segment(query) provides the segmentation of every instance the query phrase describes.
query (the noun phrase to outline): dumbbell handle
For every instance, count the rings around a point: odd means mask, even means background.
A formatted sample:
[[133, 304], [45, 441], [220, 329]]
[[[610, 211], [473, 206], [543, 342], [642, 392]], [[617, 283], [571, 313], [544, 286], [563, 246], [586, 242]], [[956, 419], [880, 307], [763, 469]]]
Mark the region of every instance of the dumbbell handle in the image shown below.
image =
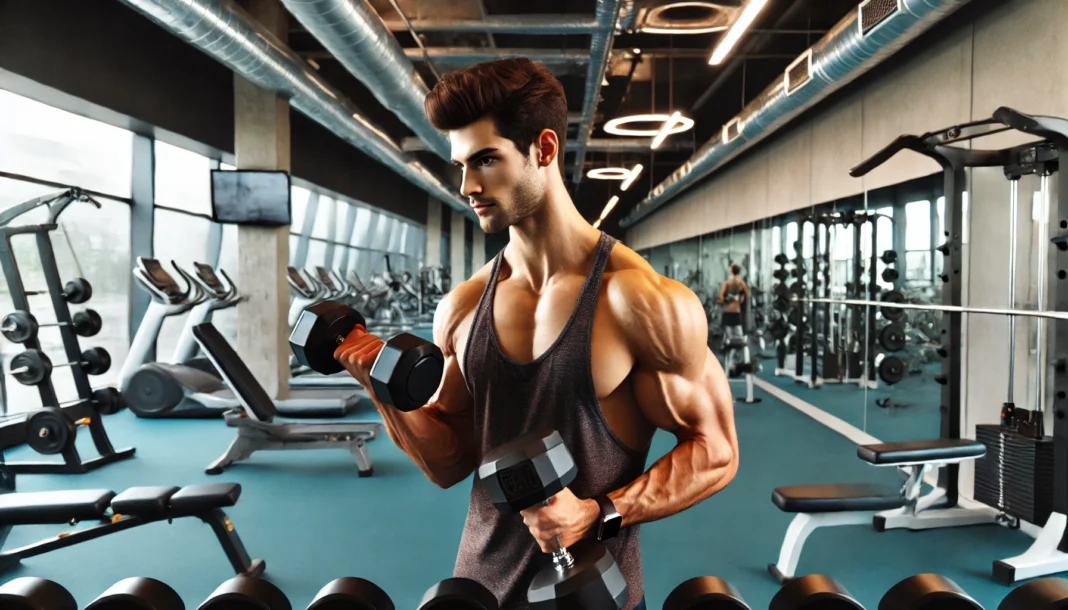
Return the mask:
[[[552, 552], [552, 558], [554, 567], [558, 572], [563, 572], [573, 567], [575, 562], [573, 557], [567, 549], [562, 544], [558, 535], [553, 537], [553, 542], [556, 548]], [[542, 506], [549, 506], [548, 500], [540, 502]]]
[[[53, 369], [57, 368], [64, 367], [79, 365], [86, 365], [90, 364], [86, 361], [81, 361], [77, 362], [70, 362], [58, 364], [53, 364], [52, 367]], [[9, 370], [9, 374], [16, 375], [28, 372], [31, 368], [27, 366], [23, 366]]]
[[[65, 326], [69, 326], [73, 324], [65, 322], [50, 322], [48, 323], [38, 323], [37, 325], [38, 327]], [[3, 326], [1, 330], [5, 332], [12, 332], [18, 328], [18, 324], [10, 324]]]

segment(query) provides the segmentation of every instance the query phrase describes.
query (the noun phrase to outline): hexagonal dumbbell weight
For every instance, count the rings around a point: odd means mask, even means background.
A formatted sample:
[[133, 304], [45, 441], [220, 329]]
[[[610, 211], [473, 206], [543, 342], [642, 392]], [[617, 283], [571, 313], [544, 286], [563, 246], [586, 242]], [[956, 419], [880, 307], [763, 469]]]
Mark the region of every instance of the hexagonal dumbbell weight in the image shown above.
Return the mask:
[[[547, 505], [550, 498], [572, 483], [577, 475], [577, 466], [558, 431], [545, 430], [526, 434], [486, 453], [477, 472], [480, 481], [485, 485], [491, 501], [504, 514], [514, 514], [537, 505]], [[616, 610], [623, 608], [628, 598], [628, 586], [616, 561], [601, 542], [587, 537], [569, 548], [564, 548], [556, 538], [551, 564], [537, 573], [528, 588], [527, 600], [532, 610]]]
[[[388, 340], [379, 353], [371, 371], [372, 392], [381, 403], [391, 405], [401, 411], [412, 411], [424, 406], [440, 385], [444, 367], [444, 357], [439, 347], [419, 337], [408, 333], [401, 333]], [[357, 325], [366, 327], [366, 321], [358, 311], [343, 304], [324, 300], [305, 309], [294, 326], [289, 341], [298, 362], [314, 371], [327, 375], [341, 372], [343, 368], [333, 355], [337, 348]]]
[[[91, 284], [85, 278], [77, 278], [67, 282], [64, 287], [62, 295], [67, 302], [75, 304], [80, 304], [86, 302], [92, 297], [93, 293]], [[46, 290], [31, 290], [24, 293], [29, 296], [36, 295], [51, 294]]]
[[91, 337], [99, 333], [102, 327], [102, 319], [96, 311], [91, 309], [75, 313], [71, 324], [64, 322], [55, 322], [40, 324], [30, 312], [19, 310], [5, 316], [0, 324], [0, 330], [7, 339], [15, 343], [20, 344], [37, 337], [39, 327], [46, 326], [61, 327], [71, 325], [78, 336]]
[[36, 385], [42, 383], [49, 378], [53, 369], [66, 366], [84, 366], [88, 375], [100, 375], [110, 370], [111, 360], [109, 353], [103, 347], [94, 347], [82, 352], [79, 361], [53, 365], [47, 355], [38, 350], [30, 349], [16, 355], [11, 362], [10, 374], [20, 383], [24, 385]]

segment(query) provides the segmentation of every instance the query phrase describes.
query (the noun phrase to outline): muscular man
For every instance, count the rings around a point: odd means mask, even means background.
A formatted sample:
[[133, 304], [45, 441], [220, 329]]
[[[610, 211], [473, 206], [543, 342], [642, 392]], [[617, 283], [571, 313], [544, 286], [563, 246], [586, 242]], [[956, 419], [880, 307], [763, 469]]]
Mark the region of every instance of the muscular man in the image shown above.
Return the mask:
[[[723, 370], [706, 346], [707, 325], [701, 301], [681, 283], [661, 277], [638, 254], [592, 227], [577, 211], [561, 179], [568, 109], [561, 84], [542, 66], [521, 58], [476, 65], [447, 75], [431, 91], [424, 104], [431, 123], [449, 135], [454, 163], [463, 169], [462, 191], [479, 216], [483, 232], [509, 231], [509, 243], [496, 258], [446, 295], [435, 312], [434, 339], [446, 358], [444, 376], [436, 395], [423, 408], [406, 414], [375, 401], [391, 438], [433, 482], [445, 489], [466, 479], [479, 466], [482, 454], [529, 431], [557, 429], [577, 462], [578, 475], [571, 487], [555, 495], [549, 505], [502, 517], [475, 476], [454, 574], [486, 585], [506, 608], [525, 608], [526, 591], [557, 535], [564, 546], [597, 534], [602, 517], [614, 508], [622, 517], [622, 531], [605, 542], [628, 582], [627, 610], [644, 607], [637, 525], [674, 515], [723, 489], [737, 472], [738, 452], [731, 393]], [[357, 328], [334, 354], [366, 388], [370, 388], [369, 369], [383, 342]], [[667, 430], [679, 440], [673, 450], [645, 469], [651, 438], [657, 429]]]
[[738, 264], [730, 264], [731, 277], [722, 284], [718, 301], [723, 304], [722, 323], [727, 338], [743, 335], [742, 304], [749, 299], [750, 294], [748, 284], [740, 277], [741, 269]]

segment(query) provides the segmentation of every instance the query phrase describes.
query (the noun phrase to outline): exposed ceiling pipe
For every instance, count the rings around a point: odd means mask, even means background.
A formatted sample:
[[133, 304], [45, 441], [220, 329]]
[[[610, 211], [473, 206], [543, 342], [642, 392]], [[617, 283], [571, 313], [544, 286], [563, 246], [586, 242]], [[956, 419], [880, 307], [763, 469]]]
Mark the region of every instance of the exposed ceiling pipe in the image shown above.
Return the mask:
[[895, 3], [865, 2], [844, 18], [821, 39], [786, 69], [782, 78], [776, 80], [722, 128], [720, 135], [709, 140], [684, 164], [658, 185], [620, 221], [621, 228], [631, 226], [744, 151], [785, 125], [794, 118], [883, 61], [941, 20], [965, 4], [969, 0], [899, 0]]
[[[646, 153], [650, 151], [651, 138], [591, 138], [586, 147], [587, 152], [625, 152]], [[691, 152], [692, 148], [691, 142], [680, 139], [665, 141], [657, 150], [661, 152], [682, 150]], [[417, 138], [409, 137], [402, 140], [402, 149], [406, 152], [426, 151], [426, 144]], [[566, 140], [566, 148], [570, 149], [578, 144], [576, 140]]]
[[[508, 58], [527, 58], [533, 61], [548, 64], [586, 63], [590, 61], [590, 55], [587, 49], [562, 50], [558, 49], [488, 48], [466, 47], [428, 47], [426, 51], [430, 60], [435, 62], [472, 64]], [[402, 53], [410, 61], [424, 61], [422, 49], [417, 48], [403, 48]], [[293, 0], [282, 0], [288, 4]]]
[[175, 35], [196, 47], [256, 85], [287, 97], [291, 106], [430, 194], [477, 222], [477, 218], [463, 197], [415, 159], [402, 151], [386, 132], [363, 116], [357, 107], [341, 93], [322, 80], [296, 53], [231, 0], [122, 0], [127, 4]]
[[[720, 68], [716, 78], [697, 99], [691, 107], [691, 116], [695, 116], [698, 111], [702, 108], [742, 65], [745, 55], [755, 52], [758, 46], [758, 41], [762, 35], [762, 31], [750, 31], [741, 46], [735, 50], [734, 56], [727, 65]], [[806, 6], [806, 2], [795, 1], [785, 8], [772, 25], [772, 30], [776, 30], [788, 23]]]
[[582, 119], [578, 126], [577, 142], [572, 180], [576, 185], [582, 180], [582, 171], [586, 149], [586, 144], [592, 132], [595, 112], [600, 99], [600, 91], [608, 65], [608, 60], [620, 15], [632, 22], [634, 17], [633, 0], [597, 0], [595, 19], [598, 25], [597, 31], [592, 34], [584, 93]]
[[[487, 33], [492, 34], [559, 35], [576, 34], [591, 34], [599, 31], [596, 19], [581, 15], [548, 15], [533, 15], [497, 15], [484, 20], [411, 20], [413, 28], [419, 32]], [[390, 20], [385, 22], [387, 28], [394, 32], [407, 31], [405, 24], [399, 20]]]
[[[429, 90], [400, 45], [371, 6], [364, 0], [281, 0], [289, 12], [354, 76], [365, 85], [380, 103], [392, 112], [437, 154], [447, 162], [450, 158], [450, 145], [446, 136], [431, 125], [425, 115], [424, 100]], [[421, 54], [420, 49], [414, 49], [417, 54]]]

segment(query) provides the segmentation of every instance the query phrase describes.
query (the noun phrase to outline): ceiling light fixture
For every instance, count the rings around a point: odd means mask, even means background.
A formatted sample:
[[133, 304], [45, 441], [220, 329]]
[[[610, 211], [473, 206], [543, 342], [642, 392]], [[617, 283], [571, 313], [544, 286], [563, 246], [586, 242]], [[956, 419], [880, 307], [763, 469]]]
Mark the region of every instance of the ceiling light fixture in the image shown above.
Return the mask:
[[660, 130], [656, 135], [651, 145], [651, 149], [655, 150], [660, 146], [669, 134], [674, 126], [681, 118], [681, 114], [679, 111], [675, 111], [664, 123]]
[[[662, 129], [628, 129], [621, 126], [632, 123], [663, 123], [671, 119], [673, 115], [659, 114], [645, 114], [621, 117], [608, 121], [604, 127], [604, 131], [613, 135], [639, 137], [656, 137]], [[685, 132], [692, 128], [694, 124], [694, 120], [680, 115], [668, 132], [668, 136]]]
[[608, 180], [625, 180], [630, 174], [630, 170], [622, 167], [609, 167], [607, 168], [601, 168], [593, 169], [588, 172], [587, 177], [591, 179]]
[[593, 223], [593, 228], [598, 229], [599, 229], [601, 222], [600, 218]]
[[606, 218], [616, 205], [619, 200], [619, 196], [613, 196], [608, 202], [605, 207], [600, 216], [600, 220], [602, 221]]
[[714, 50], [709, 60], [709, 65], [719, 65], [726, 57], [766, 4], [768, 0], [750, 0], [741, 14]]
[[629, 176], [626, 179], [620, 186], [621, 191], [626, 191], [633, 183], [636, 179], [641, 173], [643, 169], [643, 165], [639, 163], [634, 166], [631, 171]]

